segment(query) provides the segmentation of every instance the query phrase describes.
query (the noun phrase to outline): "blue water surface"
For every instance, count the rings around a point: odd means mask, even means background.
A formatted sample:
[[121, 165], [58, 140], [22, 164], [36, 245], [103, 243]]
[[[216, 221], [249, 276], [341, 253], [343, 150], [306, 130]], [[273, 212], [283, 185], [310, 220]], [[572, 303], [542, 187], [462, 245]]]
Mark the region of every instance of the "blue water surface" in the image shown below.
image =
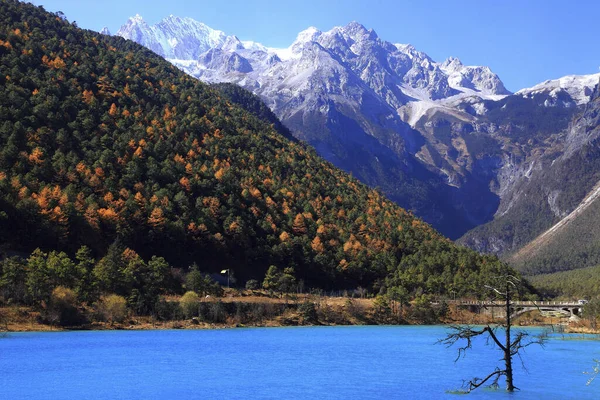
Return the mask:
[[[255, 328], [212, 330], [131, 331], [95, 331], [40, 333], [13, 333], [0, 339], [0, 399], [422, 399], [455, 398], [459, 396], [448, 392], [460, 388], [464, 379], [485, 375], [501, 364], [501, 354], [481, 341], [476, 342], [472, 351], [455, 363], [456, 350], [434, 343], [446, 335], [447, 329], [439, 326], [361, 327], [340, 327]], [[589, 386], [585, 384], [589, 376], [582, 373], [593, 369], [593, 358], [600, 358], [600, 342], [589, 340], [565, 340], [556, 335], [544, 347], [530, 346], [523, 355], [526, 371], [517, 359], [515, 367], [515, 384], [522, 390], [511, 395], [503, 391], [479, 390], [469, 394], [468, 399], [600, 399], [600, 377]]]

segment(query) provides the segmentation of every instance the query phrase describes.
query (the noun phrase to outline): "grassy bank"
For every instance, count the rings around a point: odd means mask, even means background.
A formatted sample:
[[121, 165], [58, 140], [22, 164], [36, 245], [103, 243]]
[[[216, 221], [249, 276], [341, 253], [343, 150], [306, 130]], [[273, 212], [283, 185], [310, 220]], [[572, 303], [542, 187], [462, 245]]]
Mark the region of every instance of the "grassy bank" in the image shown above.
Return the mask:
[[[226, 291], [223, 297], [206, 297], [200, 299], [191, 312], [182, 308], [181, 296], [162, 297], [153, 315], [136, 315], [129, 313], [122, 318], [111, 320], [93, 307], [83, 306], [78, 309], [80, 323], [73, 325], [61, 325], [59, 316], [52, 318], [52, 313], [45, 309], [21, 306], [0, 306], [0, 331], [20, 332], [25, 331], [86, 330], [157, 329], [213, 329], [239, 327], [285, 326], [374, 325], [468, 324], [480, 324], [500, 322], [483, 313], [473, 313], [464, 308], [439, 302], [435, 304], [410, 303], [402, 305], [380, 297], [368, 298], [333, 297], [307, 294], [277, 295], [261, 291], [239, 291], [231, 289]], [[561, 324], [567, 332], [596, 333], [587, 320], [569, 324], [568, 319], [550, 318], [542, 316], [538, 311], [519, 316], [514, 325], [529, 326], [544, 326]]]

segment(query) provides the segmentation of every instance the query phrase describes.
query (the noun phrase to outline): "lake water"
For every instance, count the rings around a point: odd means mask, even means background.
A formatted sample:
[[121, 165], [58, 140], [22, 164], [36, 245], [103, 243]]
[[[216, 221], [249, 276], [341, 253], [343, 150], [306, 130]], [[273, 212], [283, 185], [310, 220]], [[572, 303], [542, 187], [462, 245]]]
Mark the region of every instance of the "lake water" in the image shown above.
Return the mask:
[[[481, 341], [469, 355], [455, 363], [456, 351], [434, 343], [447, 332], [443, 326], [367, 327], [313, 327], [154, 331], [96, 331], [41, 333], [14, 333], [0, 339], [0, 399], [404, 399], [458, 398], [447, 392], [461, 387], [462, 380], [490, 373], [498, 363], [501, 354]], [[600, 377], [588, 387], [584, 371], [592, 369], [594, 358], [600, 358], [600, 342], [589, 340], [564, 340], [554, 336], [543, 349], [537, 346], [528, 347], [522, 358], [529, 371], [524, 371], [518, 360], [515, 367], [515, 385], [523, 390], [512, 395], [502, 390], [495, 391], [478, 389], [467, 397], [479, 399], [600, 399]]]

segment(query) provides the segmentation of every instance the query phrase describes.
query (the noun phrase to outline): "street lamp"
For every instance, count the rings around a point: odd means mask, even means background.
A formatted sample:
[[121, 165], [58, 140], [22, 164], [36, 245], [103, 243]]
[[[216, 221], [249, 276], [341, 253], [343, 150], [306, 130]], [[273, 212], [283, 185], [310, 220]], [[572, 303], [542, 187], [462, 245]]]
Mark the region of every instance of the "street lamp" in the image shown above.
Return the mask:
[[225, 269], [221, 271], [221, 274], [223, 274], [227, 273], [227, 286], [229, 289], [230, 285], [230, 269]]

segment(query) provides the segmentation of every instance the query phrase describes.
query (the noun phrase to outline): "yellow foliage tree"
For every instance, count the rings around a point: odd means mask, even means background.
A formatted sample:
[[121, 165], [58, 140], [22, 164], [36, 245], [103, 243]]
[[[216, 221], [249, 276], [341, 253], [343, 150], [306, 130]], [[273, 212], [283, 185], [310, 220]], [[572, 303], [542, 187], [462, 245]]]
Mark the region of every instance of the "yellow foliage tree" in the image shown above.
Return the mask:
[[286, 232], [285, 231], [280, 234], [279, 238], [281, 242], [287, 242], [291, 236]]
[[324, 251], [325, 249], [323, 244], [319, 236], [316, 236], [311, 243], [311, 246], [313, 250], [319, 253], [325, 252]]
[[148, 222], [151, 226], [155, 228], [159, 228], [163, 226], [165, 222], [164, 212], [163, 212], [162, 208], [158, 207], [155, 207], [152, 211], [150, 217], [148, 218]]
[[298, 235], [301, 235], [306, 233], [307, 229], [305, 223], [305, 219], [303, 215], [301, 214], [297, 214], [294, 220], [294, 222], [292, 228], [294, 233]]

